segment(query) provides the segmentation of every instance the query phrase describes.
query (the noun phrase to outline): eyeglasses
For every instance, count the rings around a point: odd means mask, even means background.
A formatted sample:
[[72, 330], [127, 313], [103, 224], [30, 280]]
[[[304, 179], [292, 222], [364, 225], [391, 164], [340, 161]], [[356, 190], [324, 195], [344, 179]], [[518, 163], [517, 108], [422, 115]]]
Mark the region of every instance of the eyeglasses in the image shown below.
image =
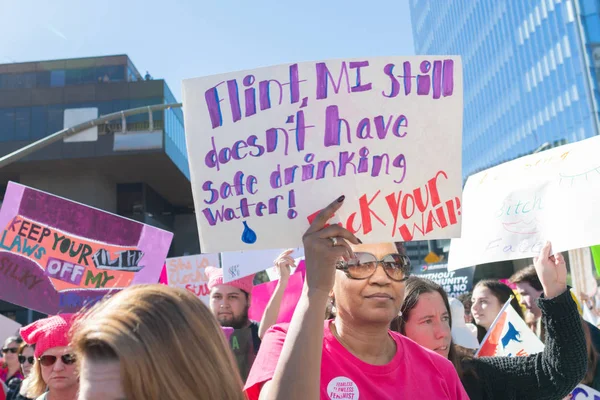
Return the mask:
[[22, 355], [19, 355], [18, 358], [20, 364], [25, 364], [26, 360], [29, 364], [33, 365], [34, 361], [35, 361], [35, 357], [31, 356], [30, 357], [26, 357]]
[[2, 353], [6, 354], [10, 353], [15, 354], [18, 352], [18, 348], [2, 348]]
[[337, 263], [336, 268], [345, 272], [346, 276], [351, 279], [360, 280], [364, 280], [373, 276], [376, 270], [378, 265], [381, 265], [387, 276], [392, 280], [398, 282], [402, 282], [407, 280], [411, 271], [410, 259], [406, 256], [398, 254], [391, 254], [387, 255], [380, 260], [373, 254], [364, 252], [355, 252], [355, 258], [345, 261], [342, 260]]
[[[38, 360], [40, 362], [42, 366], [47, 367], [54, 365], [58, 358], [57, 356], [49, 355], [43, 355], [45, 356], [41, 356]], [[65, 354], [61, 356], [60, 356], [62, 363], [66, 365], [71, 365], [75, 363], [76, 362], [76, 358], [74, 355], [70, 354]]]

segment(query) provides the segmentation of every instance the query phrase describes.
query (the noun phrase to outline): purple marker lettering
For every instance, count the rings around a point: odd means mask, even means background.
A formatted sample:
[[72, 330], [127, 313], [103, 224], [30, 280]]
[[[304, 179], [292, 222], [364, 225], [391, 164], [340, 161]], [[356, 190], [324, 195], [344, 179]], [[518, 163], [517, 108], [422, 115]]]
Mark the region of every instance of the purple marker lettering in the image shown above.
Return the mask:
[[219, 127], [223, 125], [220, 103], [224, 100], [219, 98], [217, 87], [225, 82], [221, 82], [205, 92], [205, 100], [207, 105], [212, 127], [213, 129]]
[[363, 118], [359, 123], [357, 127], [357, 137], [360, 139], [365, 139], [372, 138], [371, 134], [371, 130], [370, 119], [368, 118]]
[[363, 173], [368, 171], [368, 165], [369, 161], [368, 160], [368, 156], [370, 152], [368, 148], [366, 147], [362, 147], [359, 151], [360, 158], [359, 163], [358, 169], [358, 173]]
[[382, 91], [382, 95], [385, 97], [392, 98], [396, 97], [399, 93], [400, 89], [400, 84], [394, 75], [393, 72], [395, 65], [390, 63], [391, 64], [387, 64], [384, 68], [384, 73], [390, 78], [391, 82], [390, 93], [386, 95], [385, 91]]
[[205, 191], [210, 192], [210, 196], [211, 196], [209, 200], [204, 200], [204, 203], [209, 204], [214, 204], [219, 198], [219, 194], [217, 190], [212, 188], [213, 182], [211, 181], [207, 181], [203, 183], [202, 188]]
[[432, 81], [433, 79], [433, 98], [438, 100], [441, 96], [442, 90], [442, 61], [434, 61], [433, 66]]
[[[430, 91], [431, 83], [431, 79], [429, 75], [418, 75], [417, 78], [417, 95], [428, 95]], [[428, 61], [423, 61], [420, 65], [420, 69], [422, 73], [429, 73], [432, 64]]]
[[336, 169], [335, 162], [330, 160], [325, 160], [327, 161], [319, 161], [317, 171], [316, 180], [319, 180], [325, 178], [325, 175], [327, 168], [328, 165], [332, 165], [333, 173], [332, 177], [336, 177]]
[[387, 122], [384, 121], [384, 117], [382, 116], [378, 116], [374, 118], [374, 122], [376, 129], [377, 135], [379, 139], [384, 139], [387, 135], [388, 130], [392, 123], [392, 116], [389, 117]]
[[368, 91], [372, 89], [372, 83], [362, 84], [361, 81], [361, 73], [360, 68], [369, 66], [369, 61], [361, 61], [359, 62], [350, 62], [349, 66], [351, 70], [352, 69], [356, 69], [356, 86], [351, 88], [351, 92], [361, 92]]
[[302, 181], [311, 180], [314, 176], [314, 166], [312, 163], [315, 157], [316, 156], [312, 153], [308, 153], [304, 158], [305, 163], [306, 162], [311, 164], [302, 165]]
[[379, 176], [381, 171], [382, 165], [384, 159], [386, 161], [385, 172], [386, 175], [389, 175], [389, 171], [390, 159], [388, 155], [389, 154], [381, 154], [383, 155], [375, 156], [373, 158], [373, 164], [371, 174], [371, 176], [375, 177]]
[[288, 156], [289, 142], [289, 138], [287, 130], [283, 128], [271, 128], [266, 131], [267, 152], [273, 152], [277, 149], [278, 145], [278, 133], [279, 131], [283, 132], [285, 139], [285, 150], [284, 154]]
[[255, 81], [255, 77], [252, 75], [248, 75], [243, 79], [244, 86], [248, 88], [244, 91], [245, 101], [245, 116], [248, 117], [252, 115], [256, 114], [256, 106], [255, 101], [256, 93], [256, 89], [251, 87]]
[[344, 124], [346, 128], [348, 143], [351, 143], [351, 130], [348, 121], [344, 119], [339, 117], [338, 105], [327, 106], [326, 111], [325, 129], [324, 140], [324, 144], [326, 147], [335, 146], [339, 146], [341, 141], [341, 132], [342, 124]]
[[444, 60], [443, 67], [443, 88], [442, 92], [444, 97], [450, 96], [453, 94], [453, 90], [454, 84], [453, 79], [454, 75], [453, 70], [454, 64], [453, 60]]
[[411, 93], [412, 83], [412, 78], [414, 78], [415, 77], [411, 75], [411, 65], [409, 61], [403, 63], [403, 66], [404, 76], [399, 76], [404, 79], [403, 80], [405, 89], [405, 95], [407, 95]]
[[271, 172], [270, 179], [270, 184], [273, 189], [276, 189], [281, 187], [282, 186], [281, 173], [281, 168], [280, 164], [278, 164], [275, 170]]
[[351, 161], [354, 159], [355, 153], [353, 152], [349, 153], [348, 151], [344, 151], [339, 153], [339, 163], [338, 176], [345, 176], [346, 174], [347, 168], [349, 164], [352, 168], [355, 175], [357, 172], [357, 168], [355, 164]]
[[292, 209], [297, 206], [296, 205], [295, 196], [295, 192], [294, 190], [290, 190], [288, 196], [288, 205], [289, 209], [287, 214], [289, 219], [293, 219], [297, 217], [298, 214], [296, 210]]
[[284, 173], [285, 175], [285, 185], [288, 185], [294, 182], [296, 170], [300, 168], [299, 167], [295, 165], [285, 169]]
[[[316, 63], [316, 79], [317, 93], [316, 98], [320, 100], [321, 99], [326, 99], [328, 96], [328, 87], [329, 81], [334, 79], [329, 70], [326, 63]], [[342, 62], [340, 74], [338, 78], [337, 83], [332, 82], [333, 89], [336, 94], [340, 91], [342, 84], [342, 80], [345, 76], [346, 84], [346, 92], [350, 94], [350, 85], [348, 72], [346, 62]]]
[[289, 66], [290, 80], [290, 93], [291, 103], [293, 104], [298, 102], [300, 98], [299, 77], [298, 68], [298, 64], [293, 64]]
[[398, 137], [401, 138], [405, 137], [407, 134], [407, 132], [400, 133], [401, 127], [405, 127], [404, 128], [408, 127], [408, 124], [407, 119], [405, 115], [402, 115], [398, 116], [395, 122], [393, 130], [393, 134]]
[[241, 110], [238, 92], [237, 82], [238, 81], [234, 80], [227, 81], [228, 90], [233, 122], [238, 122], [241, 118]]

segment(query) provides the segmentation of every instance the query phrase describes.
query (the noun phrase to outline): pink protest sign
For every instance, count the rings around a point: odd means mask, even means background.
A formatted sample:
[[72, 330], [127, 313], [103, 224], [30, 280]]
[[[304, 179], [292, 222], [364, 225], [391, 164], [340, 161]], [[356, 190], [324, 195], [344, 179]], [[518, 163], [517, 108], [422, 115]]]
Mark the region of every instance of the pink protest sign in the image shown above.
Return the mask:
[[[291, 275], [282, 300], [277, 323], [283, 323], [290, 322], [294, 311], [301, 294], [304, 282], [305, 273], [304, 260], [297, 267], [297, 272]], [[252, 294], [251, 306], [249, 310], [249, 318], [256, 321], [260, 321], [264, 313], [266, 307], [277, 285], [278, 281], [272, 281], [253, 287]]]
[[100, 300], [110, 293], [138, 283], [156, 283], [172, 240], [172, 233], [15, 183], [9, 182], [0, 214], [0, 294], [3, 300], [44, 313], [75, 312]]

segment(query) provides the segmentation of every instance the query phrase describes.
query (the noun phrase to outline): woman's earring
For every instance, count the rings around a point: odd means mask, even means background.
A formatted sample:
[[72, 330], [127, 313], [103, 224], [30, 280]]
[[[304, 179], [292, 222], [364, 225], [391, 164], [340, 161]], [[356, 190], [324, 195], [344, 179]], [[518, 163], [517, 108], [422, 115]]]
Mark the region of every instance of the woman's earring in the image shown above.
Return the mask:
[[400, 312], [399, 310], [398, 317], [402, 317], [403, 314], [401, 310]]
[[331, 310], [332, 314], [334, 314], [335, 315], [337, 311], [335, 304], [335, 302], [333, 298], [331, 300]]

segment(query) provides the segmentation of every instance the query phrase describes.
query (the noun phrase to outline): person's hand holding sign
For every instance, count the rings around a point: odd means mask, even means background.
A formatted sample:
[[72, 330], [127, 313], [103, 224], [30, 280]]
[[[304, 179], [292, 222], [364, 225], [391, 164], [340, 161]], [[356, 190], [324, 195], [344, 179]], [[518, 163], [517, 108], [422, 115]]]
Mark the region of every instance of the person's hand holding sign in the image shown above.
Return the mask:
[[288, 249], [282, 253], [274, 260], [274, 264], [277, 268], [280, 277], [280, 281], [288, 281], [291, 274], [291, 268], [296, 267], [295, 262], [291, 255], [295, 249]]
[[567, 270], [565, 261], [563, 256], [559, 253], [555, 255], [551, 255], [551, 243], [547, 242], [542, 249], [539, 256], [534, 259], [534, 263], [536, 271], [542, 285], [544, 292], [546, 298], [553, 298], [563, 293], [567, 290], [567, 286], [566, 282], [567, 276]]
[[362, 243], [356, 236], [346, 229], [339, 225], [327, 225], [327, 221], [331, 219], [337, 210], [342, 206], [345, 196], [342, 196], [330, 204], [318, 214], [303, 237], [303, 241], [305, 252], [306, 274], [306, 282], [309, 292], [314, 290], [325, 293], [328, 296], [334, 284], [336, 271], [335, 267], [337, 262], [342, 258], [349, 259], [353, 257], [353, 252], [348, 242], [355, 244], [360, 244]]

